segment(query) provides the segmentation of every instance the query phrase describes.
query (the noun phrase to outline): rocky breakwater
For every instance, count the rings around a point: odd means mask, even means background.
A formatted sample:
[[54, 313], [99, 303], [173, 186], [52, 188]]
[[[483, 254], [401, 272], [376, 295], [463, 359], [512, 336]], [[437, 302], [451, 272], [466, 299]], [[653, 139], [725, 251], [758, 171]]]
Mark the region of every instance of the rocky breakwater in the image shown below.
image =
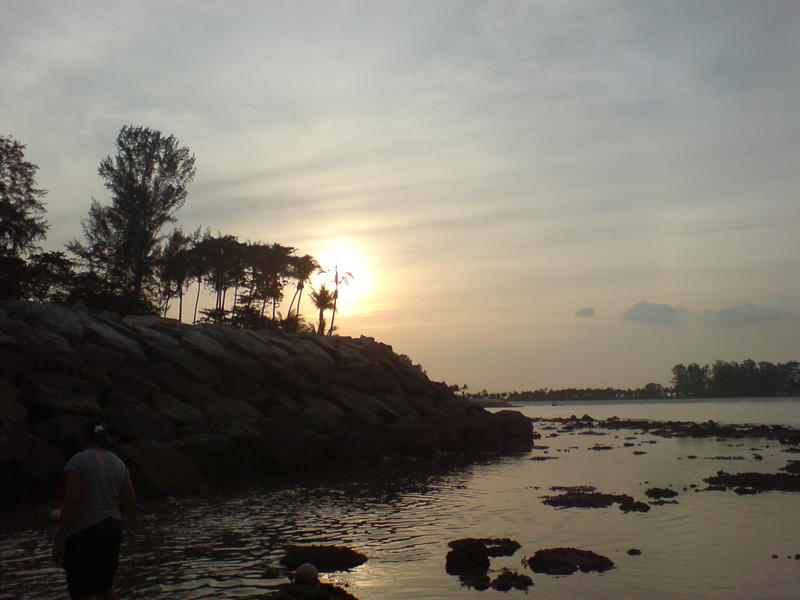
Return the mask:
[[5, 502], [53, 496], [62, 464], [76, 450], [75, 440], [82, 418], [103, 418], [112, 431], [116, 451], [129, 463], [139, 488], [146, 493], [190, 493], [244, 478], [378, 461], [385, 457], [429, 457], [442, 453], [501, 453], [530, 450], [534, 440], [530, 419], [514, 411], [490, 412], [452, 394], [445, 384], [430, 381], [422, 370], [384, 344], [367, 337], [355, 338], [234, 329], [218, 326], [190, 326], [152, 316], [121, 317], [110, 313], [90, 314], [86, 309], [22, 302], [0, 302], [0, 495]]

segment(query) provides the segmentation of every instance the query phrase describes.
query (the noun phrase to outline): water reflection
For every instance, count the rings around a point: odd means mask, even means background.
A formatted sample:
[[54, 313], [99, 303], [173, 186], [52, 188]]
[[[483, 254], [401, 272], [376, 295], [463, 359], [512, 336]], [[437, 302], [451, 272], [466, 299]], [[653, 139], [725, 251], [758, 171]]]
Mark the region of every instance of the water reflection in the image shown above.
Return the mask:
[[[636, 597], [698, 598], [792, 597], [800, 562], [784, 558], [800, 552], [799, 494], [775, 493], [741, 497], [729, 492], [696, 492], [692, 485], [704, 486], [702, 479], [721, 469], [775, 472], [790, 458], [777, 443], [765, 440], [665, 439], [634, 431], [612, 431], [601, 437], [563, 434], [539, 442], [555, 460], [535, 463], [526, 455], [475, 464], [414, 464], [367, 473], [355, 469], [289, 485], [243, 489], [207, 498], [171, 499], [147, 502], [128, 522], [118, 583], [126, 598], [198, 599], [257, 596], [283, 580], [272, 571], [288, 543], [344, 544], [369, 556], [368, 562], [352, 571], [325, 576], [363, 600], [403, 598], [459, 598], [480, 593], [459, 587], [458, 580], [443, 571], [447, 542], [458, 537], [511, 537], [522, 543], [523, 549], [511, 558], [493, 559], [492, 568], [510, 567], [519, 570], [521, 557], [540, 548], [566, 545], [593, 550], [612, 559], [618, 567], [604, 574], [578, 574], [564, 579], [537, 575], [532, 593], [538, 598], [588, 597], [601, 598]], [[63, 574], [49, 562], [52, 528], [40, 521], [46, 506], [4, 520], [0, 541], [3, 575], [0, 598], [64, 598]], [[679, 492], [678, 504], [653, 507], [649, 513], [622, 514], [617, 508], [559, 510], [540, 503], [551, 485], [594, 485], [600, 492], [625, 493], [643, 501], [647, 487], [670, 487]], [[588, 450], [599, 441], [614, 448], [608, 451]], [[642, 556], [627, 556], [630, 547], [641, 548]], [[717, 458], [741, 456], [736, 462]]]

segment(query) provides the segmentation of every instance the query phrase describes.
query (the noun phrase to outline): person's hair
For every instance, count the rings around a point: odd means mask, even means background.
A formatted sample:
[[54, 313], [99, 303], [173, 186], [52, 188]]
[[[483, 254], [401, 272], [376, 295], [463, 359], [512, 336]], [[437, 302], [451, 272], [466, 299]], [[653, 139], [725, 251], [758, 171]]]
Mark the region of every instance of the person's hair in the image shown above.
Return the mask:
[[107, 425], [100, 421], [96, 420], [88, 420], [83, 422], [80, 434], [82, 439], [86, 442], [95, 444], [106, 450], [110, 449], [111, 445], [111, 439]]

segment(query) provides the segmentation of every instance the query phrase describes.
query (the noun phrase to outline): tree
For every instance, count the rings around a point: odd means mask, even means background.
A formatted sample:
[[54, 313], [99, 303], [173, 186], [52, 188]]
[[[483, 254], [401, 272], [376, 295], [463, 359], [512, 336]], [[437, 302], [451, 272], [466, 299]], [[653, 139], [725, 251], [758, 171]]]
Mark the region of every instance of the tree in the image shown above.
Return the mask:
[[315, 306], [319, 311], [319, 315], [317, 333], [323, 336], [325, 329], [324, 311], [333, 309], [334, 303], [333, 294], [323, 283], [318, 290], [312, 290], [310, 296]]
[[328, 333], [329, 337], [334, 332], [334, 322], [337, 309], [337, 305], [339, 293], [339, 285], [342, 283], [347, 285], [353, 277], [352, 273], [346, 271], [344, 274], [340, 274], [338, 268], [338, 264], [335, 267], [334, 286], [335, 284], [334, 293], [334, 302], [332, 310], [332, 316], [330, 328]]
[[114, 157], [108, 156], [101, 161], [98, 170], [112, 196], [110, 206], [102, 206], [93, 198], [88, 217], [82, 223], [85, 242], [74, 240], [67, 245], [90, 269], [108, 281], [115, 293], [142, 309], [153, 308], [157, 292], [155, 272], [163, 228], [168, 224], [175, 222], [175, 213], [184, 203], [188, 193], [186, 188], [195, 175], [195, 157], [171, 135], [165, 137], [161, 132], [141, 126], [126, 126], [122, 127], [116, 141], [117, 153]]
[[179, 322], [182, 322], [183, 297], [193, 273], [193, 263], [191, 253], [192, 245], [200, 238], [200, 229], [189, 235], [184, 234], [181, 228], [176, 228], [169, 236], [160, 254], [157, 267], [157, 273], [161, 286], [161, 298], [164, 308], [164, 317], [166, 315], [170, 301], [176, 294], [179, 299]]
[[31, 297], [41, 302], [62, 302], [68, 295], [71, 289], [75, 275], [73, 262], [61, 251], [51, 251], [32, 254], [29, 258], [26, 281], [26, 296]]
[[291, 310], [295, 297], [297, 298], [296, 316], [300, 315], [300, 303], [305, 284], [320, 267], [316, 260], [311, 255], [305, 255], [300, 257], [293, 257], [291, 261], [291, 275], [297, 280], [296, 291], [292, 299], [288, 312], [291, 314]]
[[45, 212], [43, 199], [47, 192], [36, 187], [35, 176], [38, 167], [24, 159], [25, 146], [9, 136], [0, 136], [0, 255], [18, 257], [36, 249], [35, 242], [45, 237], [48, 227], [43, 218]]

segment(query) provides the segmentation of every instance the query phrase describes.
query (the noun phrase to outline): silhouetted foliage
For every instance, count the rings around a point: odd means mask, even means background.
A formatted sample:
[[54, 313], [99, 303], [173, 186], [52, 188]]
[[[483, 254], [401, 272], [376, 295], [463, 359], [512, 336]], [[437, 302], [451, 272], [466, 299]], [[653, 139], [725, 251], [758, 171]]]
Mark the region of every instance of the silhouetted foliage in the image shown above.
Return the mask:
[[178, 295], [179, 302], [178, 319], [182, 322], [183, 306], [183, 297], [193, 275], [194, 259], [192, 253], [197, 242], [200, 238], [200, 229], [187, 236], [180, 228], [176, 228], [167, 239], [157, 261], [157, 274], [160, 285], [160, 299], [163, 304], [164, 315], [166, 315], [171, 299]]
[[68, 297], [71, 292], [75, 275], [73, 263], [63, 251], [47, 251], [33, 254], [29, 256], [25, 284], [25, 295], [41, 302], [61, 303]]
[[20, 257], [36, 249], [35, 242], [45, 237], [48, 227], [43, 218], [45, 212], [43, 199], [47, 191], [36, 188], [35, 175], [38, 167], [24, 158], [25, 146], [9, 136], [0, 136], [0, 256]]
[[468, 393], [466, 386], [449, 386], [453, 391], [476, 399], [482, 402], [512, 403], [539, 400], [558, 401], [587, 400], [653, 399], [670, 397], [691, 398], [753, 397], [800, 396], [800, 363], [794, 360], [786, 363], [755, 362], [749, 359], [741, 363], [718, 361], [711, 368], [707, 365], [701, 366], [695, 363], [689, 365], [677, 364], [671, 369], [673, 387], [669, 388], [656, 383], [649, 383], [642, 388], [629, 389], [609, 388], [588, 388], [542, 389], [518, 392], [490, 393], [485, 390], [475, 394]]
[[116, 138], [117, 153], [114, 157], [108, 156], [100, 162], [98, 172], [112, 196], [110, 205], [102, 206], [93, 198], [87, 220], [82, 221], [84, 242], [73, 240], [67, 247], [80, 258], [90, 271], [98, 274], [109, 282], [116, 296], [120, 296], [131, 302], [136, 311], [153, 310], [157, 299], [157, 284], [155, 273], [164, 226], [175, 221], [175, 213], [183, 204], [187, 195], [187, 186], [195, 174], [195, 158], [186, 147], [181, 146], [174, 136], [163, 136], [161, 132], [140, 126], [134, 127], [125, 125]]
[[333, 294], [323, 283], [318, 290], [312, 290], [310, 296], [315, 306], [319, 311], [317, 333], [321, 335], [325, 334], [325, 323], [324, 312], [327, 310], [332, 310], [334, 305]]
[[338, 265], [335, 266], [334, 285], [334, 294], [333, 292], [334, 301], [330, 327], [328, 335], [332, 335], [335, 328], [334, 323], [337, 310], [340, 284], [349, 285], [349, 281], [353, 278], [353, 274], [350, 272], [346, 272], [340, 275]]

